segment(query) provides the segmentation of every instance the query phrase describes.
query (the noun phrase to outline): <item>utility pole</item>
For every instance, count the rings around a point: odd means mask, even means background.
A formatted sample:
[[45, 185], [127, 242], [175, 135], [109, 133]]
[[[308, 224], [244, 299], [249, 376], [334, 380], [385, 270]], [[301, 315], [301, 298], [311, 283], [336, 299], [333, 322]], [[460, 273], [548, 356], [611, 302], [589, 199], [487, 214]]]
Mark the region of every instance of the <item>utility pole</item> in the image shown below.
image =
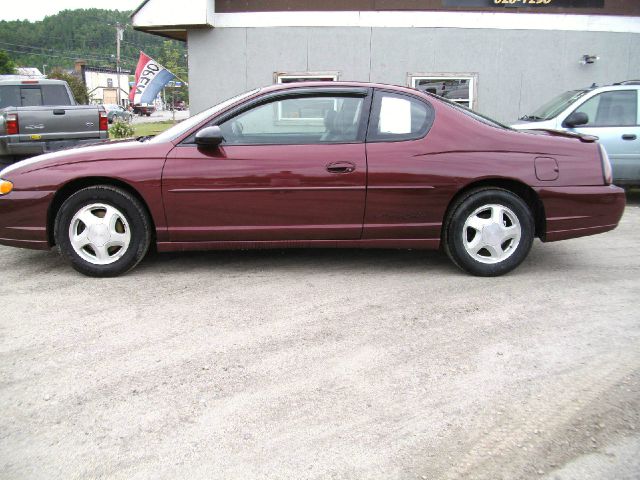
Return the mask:
[[117, 47], [116, 58], [116, 63], [117, 85], [117, 101], [119, 106], [121, 106], [121, 96], [120, 73], [120, 43], [123, 38], [123, 34], [124, 28], [118, 21], [116, 24], [116, 43]]

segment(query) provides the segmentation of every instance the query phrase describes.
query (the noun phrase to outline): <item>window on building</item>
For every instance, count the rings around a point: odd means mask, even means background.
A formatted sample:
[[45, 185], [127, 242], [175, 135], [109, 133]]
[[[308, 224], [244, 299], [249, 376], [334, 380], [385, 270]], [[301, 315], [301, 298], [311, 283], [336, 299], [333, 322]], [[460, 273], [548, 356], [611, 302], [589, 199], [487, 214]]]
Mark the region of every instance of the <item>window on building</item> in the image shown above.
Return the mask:
[[472, 109], [476, 107], [476, 94], [477, 74], [467, 74], [413, 74], [409, 75], [409, 85], [419, 90], [437, 95]]
[[601, 93], [591, 98], [582, 104], [576, 111], [587, 114], [589, 121], [584, 127], [623, 126], [633, 126], [638, 124], [638, 111], [637, 90], [619, 90]]
[[338, 72], [314, 72], [292, 73], [282, 73], [276, 72], [274, 75], [274, 82], [280, 84], [304, 82], [331, 81], [337, 81], [339, 77]]
[[372, 113], [367, 141], [394, 141], [411, 140], [423, 137], [431, 126], [434, 116], [431, 106], [415, 98], [408, 96], [386, 92], [375, 92]]
[[113, 86], [113, 79], [111, 78], [107, 78], [107, 86], [108, 88], [112, 88]]
[[[278, 114], [278, 119], [282, 121], [303, 121], [311, 119], [315, 119], [321, 121], [324, 117], [324, 112], [331, 108], [335, 109], [338, 106], [334, 103], [328, 104], [333, 101], [326, 97], [324, 98], [309, 98], [304, 102], [304, 106], [296, 105], [295, 109], [291, 110], [293, 104], [283, 104], [279, 107]], [[282, 84], [305, 82], [329, 82], [338, 80], [338, 72], [329, 72], [279, 73], [274, 74], [275, 83]]]
[[348, 143], [359, 141], [358, 135], [361, 130], [363, 97], [331, 96], [311, 96], [284, 99], [257, 106], [230, 119], [219, 125], [222, 131], [226, 144], [246, 145], [265, 144], [281, 144]]

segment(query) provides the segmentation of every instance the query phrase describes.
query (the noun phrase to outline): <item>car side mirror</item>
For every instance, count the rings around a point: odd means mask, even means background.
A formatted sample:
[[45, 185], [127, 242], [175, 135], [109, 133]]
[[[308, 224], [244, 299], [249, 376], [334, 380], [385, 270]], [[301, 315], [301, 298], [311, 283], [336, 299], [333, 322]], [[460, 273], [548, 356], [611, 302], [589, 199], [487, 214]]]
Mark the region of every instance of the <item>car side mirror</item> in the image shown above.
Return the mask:
[[195, 143], [200, 146], [216, 147], [220, 145], [224, 139], [220, 127], [216, 126], [211, 126], [200, 130], [195, 137]]
[[583, 112], [572, 112], [564, 121], [562, 125], [569, 128], [573, 128], [580, 125], [585, 125], [589, 123], [589, 119], [587, 114]]

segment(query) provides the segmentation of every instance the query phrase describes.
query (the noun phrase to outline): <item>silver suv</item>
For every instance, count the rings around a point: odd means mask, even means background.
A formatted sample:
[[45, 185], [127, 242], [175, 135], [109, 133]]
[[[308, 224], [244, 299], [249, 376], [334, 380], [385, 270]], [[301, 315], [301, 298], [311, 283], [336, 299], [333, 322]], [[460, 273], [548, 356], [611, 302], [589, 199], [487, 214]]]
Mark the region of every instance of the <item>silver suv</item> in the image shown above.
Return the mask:
[[640, 185], [640, 80], [633, 80], [600, 87], [595, 86], [585, 89], [567, 91], [528, 115], [523, 116], [512, 127], [516, 129], [543, 129], [564, 130], [597, 136], [600, 142], [605, 148], [612, 164], [614, 183], [623, 186]]

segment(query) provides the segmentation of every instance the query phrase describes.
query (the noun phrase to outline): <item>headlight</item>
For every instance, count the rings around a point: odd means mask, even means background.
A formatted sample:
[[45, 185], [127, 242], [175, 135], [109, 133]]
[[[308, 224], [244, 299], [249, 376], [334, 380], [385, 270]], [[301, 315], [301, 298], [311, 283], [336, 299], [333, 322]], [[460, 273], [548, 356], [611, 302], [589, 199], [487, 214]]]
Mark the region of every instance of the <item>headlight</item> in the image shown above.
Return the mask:
[[12, 182], [6, 180], [0, 179], [0, 195], [5, 195], [9, 193], [13, 190], [13, 186]]

